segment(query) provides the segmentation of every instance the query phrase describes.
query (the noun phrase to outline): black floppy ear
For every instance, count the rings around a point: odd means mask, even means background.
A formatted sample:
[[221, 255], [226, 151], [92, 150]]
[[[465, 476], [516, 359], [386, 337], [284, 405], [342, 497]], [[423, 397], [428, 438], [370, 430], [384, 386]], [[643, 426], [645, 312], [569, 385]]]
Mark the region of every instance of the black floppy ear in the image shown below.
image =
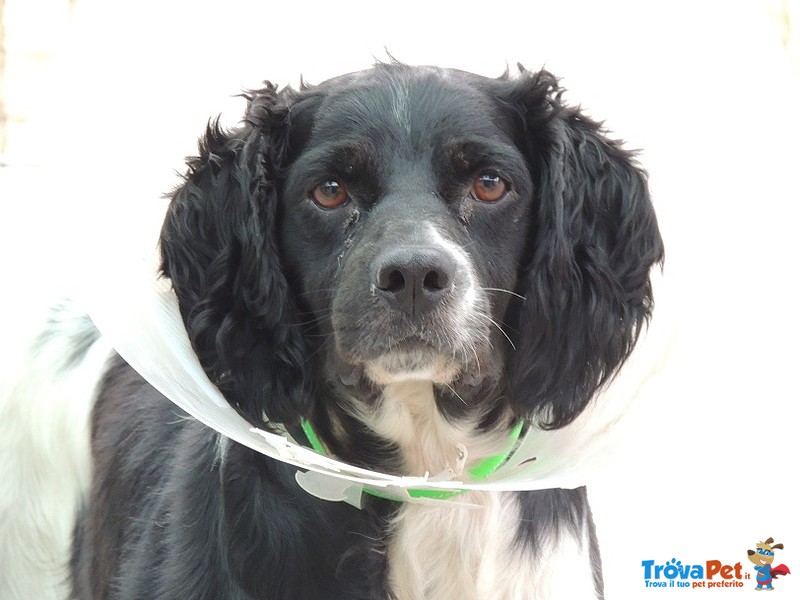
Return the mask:
[[264, 413], [271, 421], [292, 422], [307, 410], [311, 397], [304, 366], [306, 348], [300, 332], [293, 325], [295, 310], [287, 281], [282, 272], [276, 232], [277, 196], [276, 175], [285, 154], [288, 92], [276, 93], [276, 87], [268, 83], [265, 89], [250, 94], [243, 126], [232, 132], [222, 131], [217, 122], [210, 124], [200, 144], [200, 156], [189, 161], [189, 171], [182, 186], [173, 193], [161, 235], [162, 271], [171, 279], [189, 337], [203, 367], [228, 400], [253, 422], [261, 422]]
[[663, 248], [645, 174], [619, 142], [607, 138], [599, 124], [561, 102], [561, 90], [552, 74], [522, 72], [522, 77], [514, 82], [514, 102], [524, 116], [524, 142], [534, 176], [535, 200], [528, 255], [520, 276], [520, 294], [527, 298], [517, 314], [516, 325], [519, 337], [509, 372], [513, 400], [519, 413], [536, 417], [543, 426], [553, 428], [567, 425], [584, 409], [599, 388], [613, 377], [632, 350], [642, 326], [650, 316], [653, 302], [649, 271], [663, 260]]

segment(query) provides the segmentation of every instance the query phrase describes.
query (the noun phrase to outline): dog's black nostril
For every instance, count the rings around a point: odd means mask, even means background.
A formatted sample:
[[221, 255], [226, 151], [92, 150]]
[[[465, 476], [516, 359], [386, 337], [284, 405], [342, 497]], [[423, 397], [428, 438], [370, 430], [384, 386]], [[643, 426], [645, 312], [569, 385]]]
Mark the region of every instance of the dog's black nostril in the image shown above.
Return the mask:
[[376, 257], [372, 265], [373, 279], [376, 290], [380, 292], [393, 307], [412, 315], [428, 312], [434, 308], [445, 298], [452, 288], [457, 267], [455, 260], [450, 253], [442, 249], [426, 247], [405, 247], [385, 251]]
[[423, 288], [428, 291], [433, 292], [446, 289], [450, 286], [450, 277], [448, 273], [438, 270], [430, 270], [425, 276], [423, 280]]
[[387, 269], [378, 274], [378, 283], [377, 287], [382, 291], [394, 293], [400, 292], [404, 289], [406, 284], [404, 275], [399, 269]]

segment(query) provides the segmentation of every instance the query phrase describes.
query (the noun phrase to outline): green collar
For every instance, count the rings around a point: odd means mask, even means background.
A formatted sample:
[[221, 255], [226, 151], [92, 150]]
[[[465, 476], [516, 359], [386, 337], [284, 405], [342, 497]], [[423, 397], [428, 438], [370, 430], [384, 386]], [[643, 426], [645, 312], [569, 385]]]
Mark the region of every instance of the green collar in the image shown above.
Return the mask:
[[[509, 446], [506, 452], [488, 457], [467, 470], [471, 478], [478, 481], [486, 479], [508, 460], [515, 449], [524, 425], [524, 420], [520, 419], [511, 430], [509, 436]], [[447, 499], [465, 493], [465, 489], [447, 490], [437, 490], [422, 488], [407, 488], [408, 495], [413, 498]], [[311, 423], [304, 417], [301, 421], [301, 426], [312, 448], [318, 453], [324, 456], [328, 455], [326, 448], [317, 435]], [[365, 487], [364, 492], [376, 497], [396, 501], [403, 501], [403, 499], [390, 495], [379, 489]]]

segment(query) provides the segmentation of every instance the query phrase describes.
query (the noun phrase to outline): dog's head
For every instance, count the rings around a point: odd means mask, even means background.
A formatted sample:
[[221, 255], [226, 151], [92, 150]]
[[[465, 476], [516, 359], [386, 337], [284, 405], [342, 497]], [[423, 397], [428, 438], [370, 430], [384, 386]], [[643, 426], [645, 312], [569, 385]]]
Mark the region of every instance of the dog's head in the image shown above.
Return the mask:
[[756, 544], [756, 550], [747, 550], [748, 559], [754, 564], [759, 566], [770, 565], [774, 562], [775, 553], [773, 552], [777, 549], [783, 549], [784, 545], [781, 543], [774, 543], [774, 538], [770, 537], [766, 540]]
[[404, 380], [430, 380], [466, 410], [494, 411], [498, 406], [546, 426], [559, 427], [573, 420], [628, 356], [652, 305], [649, 271], [661, 260], [663, 250], [644, 174], [618, 143], [605, 137], [599, 125], [562, 103], [556, 79], [546, 71], [493, 80], [458, 71], [390, 64], [296, 91], [273, 86], [251, 93], [243, 127], [229, 133], [211, 125], [183, 185], [174, 193], [162, 234], [163, 272], [172, 279], [189, 335], [202, 364], [229, 400], [251, 419], [294, 422], [332, 392], [351, 395]]

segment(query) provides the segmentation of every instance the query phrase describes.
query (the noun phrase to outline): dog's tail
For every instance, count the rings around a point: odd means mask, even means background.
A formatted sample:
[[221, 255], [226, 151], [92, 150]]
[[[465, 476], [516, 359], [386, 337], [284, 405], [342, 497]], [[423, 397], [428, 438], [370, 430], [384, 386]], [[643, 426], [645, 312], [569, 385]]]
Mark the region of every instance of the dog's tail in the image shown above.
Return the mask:
[[110, 352], [89, 318], [68, 301], [51, 310], [44, 328], [34, 340], [17, 370], [0, 380], [0, 598], [11, 599], [63, 600], [69, 593], [69, 558], [73, 527], [90, 479], [89, 419], [97, 385]]

